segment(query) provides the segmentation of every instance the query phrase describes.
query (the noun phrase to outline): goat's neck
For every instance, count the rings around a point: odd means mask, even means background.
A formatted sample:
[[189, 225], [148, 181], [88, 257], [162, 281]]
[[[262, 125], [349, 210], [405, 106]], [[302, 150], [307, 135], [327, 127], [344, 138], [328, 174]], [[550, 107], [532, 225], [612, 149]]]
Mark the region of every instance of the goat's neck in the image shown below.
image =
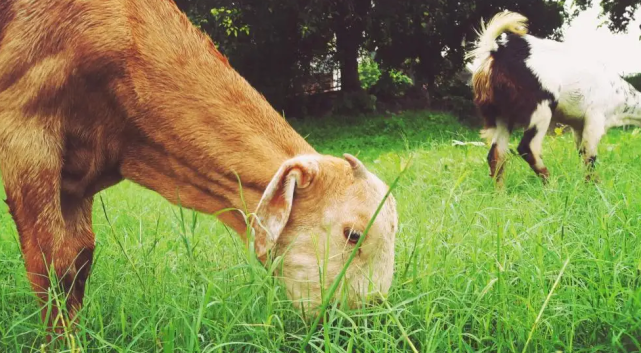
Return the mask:
[[[264, 190], [283, 162], [292, 157], [302, 154], [316, 154], [315, 150], [271, 107], [269, 103], [229, 66], [209, 41], [188, 27], [189, 35], [185, 35], [185, 25], [171, 15], [161, 21], [162, 29], [143, 24], [140, 28], [134, 28], [134, 36], [144, 37], [136, 49], [139, 57], [129, 69], [134, 88], [135, 100], [129, 99], [129, 113], [141, 136], [138, 142], [133, 144], [122, 167], [123, 176], [155, 190], [171, 201], [207, 213], [214, 213], [224, 208], [234, 208], [253, 213]], [[222, 220], [242, 234], [245, 224], [239, 212], [221, 215]]]

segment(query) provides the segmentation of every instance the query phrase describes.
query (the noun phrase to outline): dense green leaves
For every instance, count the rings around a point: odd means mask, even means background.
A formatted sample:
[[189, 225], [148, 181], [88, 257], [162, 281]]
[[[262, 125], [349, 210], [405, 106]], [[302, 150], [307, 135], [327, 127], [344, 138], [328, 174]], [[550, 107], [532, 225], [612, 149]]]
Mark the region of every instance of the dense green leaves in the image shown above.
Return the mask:
[[[178, 6], [188, 14], [194, 23], [209, 34], [223, 53], [228, 56], [233, 66], [277, 108], [288, 111], [292, 106], [307, 104], [305, 94], [314, 89], [328, 90], [331, 80], [337, 90], [358, 95], [365, 89], [382, 99], [403, 96], [407, 85], [394, 79], [394, 74], [410, 82], [417, 91], [429, 91], [431, 96], [448, 91], [454, 79], [464, 66], [464, 53], [467, 45], [475, 39], [475, 32], [482, 18], [487, 20], [499, 11], [507, 9], [521, 12], [530, 19], [531, 32], [539, 36], [561, 38], [559, 30], [566, 20], [577, 12], [569, 13], [564, 1], [537, 0], [473, 0], [459, 1], [437, 0], [177, 0]], [[604, 0], [601, 5], [608, 12], [614, 28], [622, 28], [627, 25], [639, 0]], [[579, 0], [577, 9], [584, 9], [593, 0]], [[397, 86], [403, 92], [389, 92]], [[370, 58], [378, 64], [376, 71]], [[382, 89], [375, 84], [381, 80]]]
[[418, 84], [426, 84], [432, 88], [436, 88], [440, 82], [450, 79], [463, 65], [464, 48], [463, 41], [472, 41], [482, 18], [488, 19], [497, 12], [506, 9], [521, 12], [531, 20], [533, 34], [550, 37], [562, 24], [566, 16], [562, 4], [557, 2], [524, 0], [520, 1], [487, 0], [469, 1], [422, 0], [415, 1], [377, 0], [374, 15], [376, 25], [372, 29], [370, 48], [377, 51], [378, 57], [384, 67], [401, 68], [413, 73]]

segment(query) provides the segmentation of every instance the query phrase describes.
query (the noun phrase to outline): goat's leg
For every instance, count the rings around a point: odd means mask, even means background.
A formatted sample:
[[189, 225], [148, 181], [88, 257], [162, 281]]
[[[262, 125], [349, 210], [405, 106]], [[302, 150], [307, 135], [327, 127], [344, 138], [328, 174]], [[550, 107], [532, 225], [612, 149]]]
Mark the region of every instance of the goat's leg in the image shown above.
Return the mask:
[[587, 168], [586, 181], [596, 180], [595, 167], [597, 157], [598, 147], [601, 139], [605, 133], [605, 128], [603, 123], [605, 119], [602, 114], [596, 113], [586, 114], [586, 119], [585, 126], [582, 133], [582, 144], [580, 148], [584, 161], [584, 163]]
[[62, 211], [66, 226], [65, 248], [69, 255], [73, 257], [73, 262], [71, 263], [61, 279], [61, 283], [67, 297], [66, 305], [68, 310], [70, 319], [74, 320], [77, 312], [82, 307], [85, 289], [85, 284], [89, 277], [93, 260], [93, 252], [95, 244], [95, 237], [92, 228], [92, 211], [93, 197], [80, 199], [63, 194], [62, 197]]
[[582, 157], [584, 153], [584, 150], [582, 149], [583, 137], [583, 128], [578, 128], [572, 127], [573, 134], [575, 146], [580, 156]]
[[16, 166], [7, 164], [4, 157], [1, 162], [4, 166], [3, 176], [7, 197], [6, 201], [18, 231], [26, 272], [32, 288], [40, 300], [40, 305], [45, 305], [42, 309], [42, 319], [47, 321], [48, 326], [58, 333], [62, 332], [58, 302], [52, 301], [51, 312], [47, 313], [47, 304], [51, 288], [50, 277], [52, 266], [56, 269], [56, 274], [60, 273], [60, 269], [66, 267], [69, 263], [69, 259], [59, 257], [54, 255], [59, 248], [65, 235], [64, 225], [59, 200], [59, 174], [48, 168], [37, 170], [20, 169], [24, 176], [21, 180], [8, 177], [6, 171]]
[[506, 125], [506, 124], [498, 120], [495, 128], [486, 130], [486, 134], [491, 134], [490, 139], [491, 137], [492, 144], [488, 154], [487, 159], [490, 170], [490, 175], [500, 187], [503, 182], [503, 177], [504, 165], [508, 149], [510, 133]]
[[69, 243], [61, 202], [61, 176], [62, 162], [60, 136], [56, 134], [55, 123], [50, 123], [46, 128], [37, 126], [35, 117], [29, 124], [10, 125], [4, 132], [12, 130], [12, 135], [0, 136], [0, 162], [7, 199], [7, 203], [19, 234], [20, 242], [28, 278], [34, 291], [43, 307], [41, 311], [42, 318], [51, 330], [61, 333], [66, 323], [62, 318], [63, 310], [58, 300], [52, 300], [51, 311], [47, 310], [50, 291], [59, 289], [58, 283], [52, 285], [49, 275], [62, 279], [73, 265], [77, 252]]
[[517, 149], [518, 152], [522, 157], [530, 166], [535, 173], [546, 183], [549, 177], [549, 172], [542, 159], [542, 143], [551, 121], [552, 111], [547, 100], [538, 105], [531, 117], [529, 126], [525, 131], [524, 135]]

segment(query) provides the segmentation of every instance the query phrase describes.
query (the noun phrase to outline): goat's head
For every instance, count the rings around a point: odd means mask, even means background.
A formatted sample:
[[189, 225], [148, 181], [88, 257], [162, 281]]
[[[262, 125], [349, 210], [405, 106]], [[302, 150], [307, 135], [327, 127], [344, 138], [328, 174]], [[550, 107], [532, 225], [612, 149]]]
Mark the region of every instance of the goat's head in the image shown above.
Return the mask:
[[[255, 249], [259, 258], [263, 261], [269, 249], [273, 259], [282, 256], [277, 272], [286, 286], [290, 298], [297, 307], [313, 311], [322, 301], [321, 293], [328, 289], [344, 266], [388, 190], [388, 186], [372, 173], [355, 157], [346, 154], [343, 159], [327, 156], [315, 155], [299, 156], [284, 162], [267, 187], [258, 206], [253, 227], [255, 231]], [[356, 256], [347, 269], [344, 278], [348, 286], [341, 286], [335, 295], [347, 294], [347, 305], [353, 307], [381, 294], [385, 295], [391, 285], [394, 259], [394, 245], [398, 220], [394, 198], [390, 193], [362, 242]]]

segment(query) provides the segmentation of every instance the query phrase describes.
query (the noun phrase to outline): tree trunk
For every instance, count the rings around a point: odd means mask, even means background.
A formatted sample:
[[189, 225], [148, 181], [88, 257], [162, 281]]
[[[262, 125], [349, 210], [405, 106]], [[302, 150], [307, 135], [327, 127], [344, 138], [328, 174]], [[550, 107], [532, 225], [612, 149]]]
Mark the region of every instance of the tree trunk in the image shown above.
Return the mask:
[[362, 91], [358, 70], [358, 52], [364, 40], [364, 31], [366, 27], [365, 21], [371, 9], [371, 0], [338, 0], [335, 4], [337, 11], [337, 16], [334, 22], [334, 31], [336, 35], [337, 55], [340, 63], [341, 79], [341, 91], [346, 92]]
[[340, 67], [341, 91], [346, 92], [353, 92], [362, 90], [358, 70], [358, 51], [362, 37], [352, 29], [344, 28], [344, 29], [336, 31], [337, 45], [337, 50], [339, 59]]

